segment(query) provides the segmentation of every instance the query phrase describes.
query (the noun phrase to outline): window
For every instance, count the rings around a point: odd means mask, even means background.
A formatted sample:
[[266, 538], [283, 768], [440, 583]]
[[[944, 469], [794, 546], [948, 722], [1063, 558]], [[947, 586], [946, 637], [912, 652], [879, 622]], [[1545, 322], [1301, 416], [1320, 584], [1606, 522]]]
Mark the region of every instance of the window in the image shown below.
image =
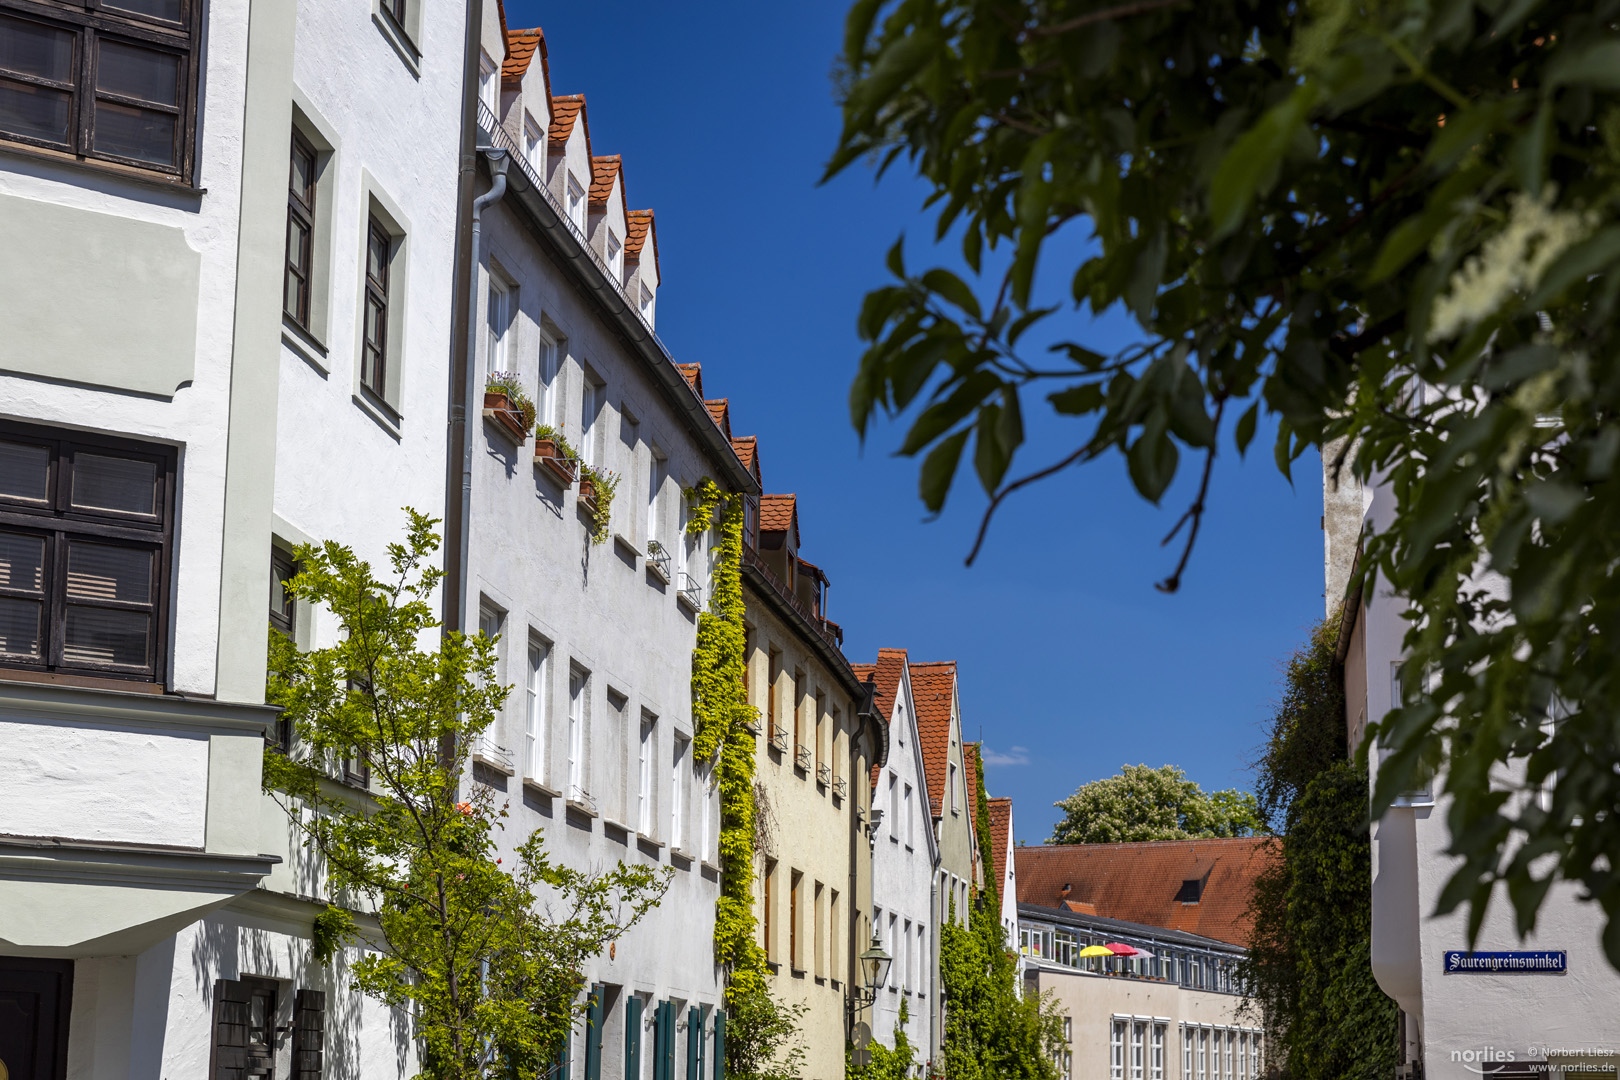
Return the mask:
[[[698, 791], [702, 801], [701, 814], [701, 833], [698, 854], [701, 859], [711, 860], [715, 838], [713, 826], [712, 808], [715, 794], [712, 784], [712, 766], [705, 764], [699, 774], [699, 784]], [[713, 861], [718, 863], [718, 858], [714, 856]]]
[[508, 372], [509, 351], [508, 346], [512, 322], [512, 290], [492, 272], [490, 276], [487, 304], [487, 324], [486, 377], [496, 372]]
[[579, 449], [584, 465], [595, 466], [598, 460], [597, 447], [597, 420], [600, 410], [601, 386], [587, 374], [582, 386], [581, 405], [581, 437]]
[[1124, 1080], [1125, 1074], [1125, 1049], [1126, 1021], [1120, 1020], [1114, 1020], [1111, 1025], [1110, 1046], [1110, 1080]]
[[523, 139], [525, 159], [537, 173], [542, 172], [545, 150], [545, 140], [543, 130], [532, 114], [525, 110], [524, 116]]
[[382, 0], [381, 9], [387, 13], [399, 27], [403, 28], [407, 26], [406, 18], [409, 13], [408, 0]]
[[1182, 1031], [1183, 1051], [1182, 1074], [1183, 1080], [1193, 1080], [1193, 1059], [1194, 1055], [1193, 1046], [1194, 1035], [1191, 1028], [1183, 1026]]
[[683, 850], [686, 841], [684, 820], [685, 812], [685, 792], [688, 782], [688, 768], [687, 752], [690, 740], [677, 733], [674, 739], [672, 778], [670, 845], [673, 849]]
[[768, 655], [768, 679], [766, 688], [768, 735], [773, 740], [779, 728], [778, 707], [778, 683], [781, 659], [781, 653], [773, 648]]
[[487, 52], [480, 50], [480, 57], [478, 81], [478, 93], [480, 102], [494, 114], [499, 114], [499, 87], [497, 76], [499, 69], [495, 61]]
[[915, 848], [915, 816], [913, 808], [912, 789], [911, 785], [907, 784], [904, 787], [904, 794], [905, 842], [908, 849]]
[[824, 716], [826, 708], [824, 692], [817, 691], [814, 698], [814, 713], [813, 717], [814, 733], [814, 763], [819, 768], [827, 759], [827, 755], [823, 745], [826, 727], [824, 720]]
[[775, 860], [767, 860], [763, 877], [762, 922], [763, 945], [767, 961], [776, 962], [777, 956], [773, 931], [774, 923], [774, 907], [777, 866]]
[[955, 762], [950, 762], [948, 766], [949, 778], [948, 786], [950, 794], [950, 808], [953, 814], [960, 814], [958, 794], [959, 784], [958, 767]]
[[79, 161], [104, 162], [167, 174], [177, 180], [190, 180], [195, 141], [195, 81], [193, 52], [201, 3], [195, 0], [107, 0], [89, 10], [52, 7], [49, 19], [18, 11], [11, 0], [0, 1], [0, 142], [71, 155]]
[[824, 953], [827, 933], [825, 928], [826, 900], [824, 885], [820, 882], [815, 882], [813, 888], [813, 905], [812, 909], [813, 925], [810, 935], [810, 950], [812, 957], [811, 967], [816, 978], [825, 978], [826, 968]]
[[609, 271], [616, 282], [623, 282], [623, 272], [622, 243], [609, 227], [606, 236], [606, 259]]
[[653, 831], [653, 818], [654, 782], [653, 761], [655, 750], [655, 718], [643, 712], [639, 729], [637, 799], [637, 831], [650, 837]]
[[898, 792], [898, 776], [892, 770], [889, 775], [888, 792], [888, 832], [892, 842], [898, 842], [901, 832], [901, 821], [899, 813]]
[[566, 201], [568, 217], [578, 231], [583, 233], [585, 222], [585, 188], [571, 171], [566, 176]]
[[912, 992], [913, 984], [912, 922], [908, 919], [903, 921], [899, 943], [900, 954], [896, 958], [901, 964], [902, 969], [901, 982], [902, 990], [907, 993]]
[[[278, 550], [272, 549], [269, 589], [269, 619], [272, 631], [292, 641], [296, 640], [296, 597], [287, 589], [287, 583], [297, 574], [297, 568], [290, 557]], [[284, 715], [278, 718], [275, 745], [285, 752], [291, 749], [293, 738], [292, 721]]]
[[649, 541], [658, 542], [662, 547], [662, 495], [667, 475], [668, 466], [666, 457], [655, 448], [651, 452], [648, 493], [646, 527], [646, 536]]
[[568, 727], [568, 799], [582, 801], [586, 797], [584, 759], [586, 741], [588, 674], [575, 666], [570, 670], [569, 683]]
[[1248, 1047], [1249, 1037], [1247, 1032], [1240, 1032], [1237, 1037], [1237, 1077], [1241, 1080], [1245, 1080], [1248, 1076]]
[[926, 939], [926, 929], [924, 924], [919, 923], [916, 927], [916, 948], [915, 952], [917, 968], [917, 976], [915, 985], [917, 994], [922, 995], [927, 994], [929, 979], [929, 966], [926, 961], [927, 954]]
[[1214, 1080], [1209, 1077], [1207, 1070], [1208, 1056], [1208, 1039], [1209, 1033], [1208, 1029], [1200, 1028], [1197, 1033], [1196, 1064], [1196, 1080]]
[[213, 1056], [211, 1075], [241, 1077], [245, 1080], [273, 1078], [278, 1024], [277, 983], [267, 979], [245, 977], [239, 980], [218, 980], [215, 985]]
[[0, 666], [156, 682], [165, 668], [168, 569], [173, 500], [174, 454], [167, 448], [60, 433], [29, 426], [0, 424]]
[[559, 419], [556, 406], [560, 355], [561, 351], [559, 340], [542, 327], [539, 336], [538, 363], [538, 393], [536, 397], [537, 415], [540, 423], [556, 426]]
[[542, 782], [546, 779], [546, 756], [549, 738], [547, 718], [548, 708], [550, 645], [542, 641], [531, 641], [528, 652], [528, 674], [526, 686], [525, 763], [523, 776]]
[[387, 399], [389, 390], [387, 375], [388, 364], [389, 292], [390, 264], [392, 256], [392, 237], [380, 221], [373, 215], [368, 221], [366, 252], [365, 301], [361, 365], [361, 385], [379, 398]]
[[828, 951], [827, 961], [831, 977], [835, 983], [839, 981], [843, 973], [841, 948], [843, 940], [843, 930], [840, 920], [840, 897], [837, 889], [830, 889], [828, 907], [829, 919]]
[[891, 990], [898, 990], [905, 979], [905, 969], [903, 961], [903, 952], [904, 942], [897, 937], [897, 914], [891, 913], [888, 920], [887, 950], [892, 954], [892, 964], [899, 964], [901, 968], [899, 975], [893, 975], [891, 967], [891, 977], [889, 985]]
[[73, 961], [66, 960], [0, 957], [0, 1009], [5, 1017], [5, 1030], [0, 1036], [0, 1055], [8, 1060], [13, 1080], [54, 1079], [65, 1074], [72, 993]]
[[803, 876], [801, 872], [793, 871], [790, 878], [789, 907], [789, 962], [792, 969], [802, 971], [804, 967], [803, 956], [801, 952], [800, 918], [801, 912], [801, 894], [803, 887]]
[[790, 702], [793, 712], [793, 738], [795, 754], [802, 745], [804, 741], [802, 727], [802, 694], [803, 672], [796, 669], [793, 674], [790, 690]]
[[284, 292], [284, 313], [307, 332], [311, 327], [311, 311], [317, 191], [317, 151], [298, 130], [294, 128], [291, 138], [289, 193]]
[[1166, 1025], [1162, 1023], [1155, 1023], [1152, 1028], [1152, 1035], [1149, 1080], [1165, 1080], [1165, 1047]]
[[1224, 1077], [1228, 1080], [1235, 1080], [1234, 1061], [1236, 1033], [1229, 1029], [1225, 1036], [1225, 1046]]
[[654, 320], [654, 293], [643, 283], [640, 287], [639, 302], [639, 309], [642, 319], [651, 326]]
[[1130, 1059], [1130, 1074], [1131, 1080], [1144, 1080], [1144, 1069], [1145, 1043], [1147, 1023], [1140, 1021], [1132, 1023], [1131, 1030]]

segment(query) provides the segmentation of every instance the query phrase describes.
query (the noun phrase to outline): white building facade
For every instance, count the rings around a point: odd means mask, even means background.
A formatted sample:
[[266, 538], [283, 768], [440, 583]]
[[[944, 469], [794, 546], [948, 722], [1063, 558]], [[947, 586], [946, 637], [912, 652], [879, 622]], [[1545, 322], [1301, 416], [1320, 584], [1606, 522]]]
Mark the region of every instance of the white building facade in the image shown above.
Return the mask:
[[[1402, 1009], [1399, 1075], [1447, 1080], [1489, 1074], [1502, 1077], [1545, 1076], [1550, 1069], [1585, 1060], [1610, 1076], [1620, 1058], [1620, 1030], [1613, 1003], [1620, 999], [1620, 975], [1607, 963], [1599, 940], [1605, 919], [1597, 905], [1580, 901], [1578, 885], [1554, 884], [1542, 903], [1535, 932], [1521, 939], [1515, 931], [1510, 906], [1498, 899], [1486, 916], [1475, 949], [1481, 953], [1533, 954], [1539, 966], [1552, 953], [1556, 964], [1508, 973], [1454, 971], [1448, 956], [1468, 951], [1466, 907], [1442, 917], [1432, 914], [1457, 861], [1444, 853], [1450, 841], [1443, 776], [1422, 789], [1405, 794], [1372, 827], [1372, 966], [1378, 984]], [[1343, 666], [1349, 743], [1355, 754], [1370, 724], [1384, 716], [1397, 700], [1405, 630], [1404, 601], [1382, 588], [1344, 596], [1362, 532], [1387, 528], [1394, 516], [1394, 494], [1381, 485], [1365, 489], [1347, 479], [1340, 486], [1325, 466], [1327, 613], [1344, 608], [1337, 653]], [[1368, 754], [1372, 783], [1376, 783], [1379, 749]]]
[[279, 727], [263, 701], [268, 623], [310, 644], [332, 641], [336, 628], [287, 605], [277, 582], [296, 543], [332, 537], [376, 561], [405, 528], [401, 505], [443, 511], [447, 393], [468, 13], [463, 5], [394, 0], [340, 6], [146, 0], [98, 4], [0, 2], [0, 269], [6, 338], [0, 345], [0, 791], [0, 988], [12, 1017], [0, 1030], [0, 1058], [13, 1080], [179, 1076], [394, 1077], [415, 1067], [409, 1022], [350, 990], [344, 959], [317, 965], [307, 940], [323, 889], [291, 847], [285, 817], [259, 790], [263, 747]]
[[939, 850], [929, 813], [929, 794], [906, 650], [880, 649], [876, 664], [855, 666], [856, 674], [874, 681], [874, 702], [879, 715], [888, 719], [889, 745], [886, 766], [873, 774], [872, 921], [875, 936], [892, 960], [886, 985], [877, 991], [871, 1023], [873, 1038], [892, 1048], [903, 1004], [908, 1018], [904, 1030], [920, 1065], [934, 1058], [942, 1035], [935, 1027], [932, 1001], [938, 970], [937, 937], [933, 922]]
[[[508, 807], [506, 851], [540, 828], [551, 858], [585, 872], [639, 863], [669, 872], [670, 886], [660, 906], [582, 971], [587, 1011], [564, 1052], [570, 1076], [622, 1080], [654, 1075], [656, 1049], [670, 1051], [681, 1067], [712, 1067], [724, 985], [714, 959], [713, 929], [719, 889], [719, 801], [706, 764], [692, 753], [691, 674], [698, 616], [709, 600], [713, 534], [688, 537], [689, 491], [709, 477], [727, 491], [758, 490], [700, 397], [654, 335], [658, 253], [651, 212], [632, 209], [621, 159], [595, 154], [585, 97], [551, 95], [547, 43], [540, 29], [510, 29], [492, 4], [481, 30], [479, 192], [494, 194], [504, 167], [504, 191], [481, 209], [475, 283], [474, 403], [491, 378], [534, 401], [536, 426], [527, 428], [493, 408], [473, 424], [465, 620], [500, 638], [501, 679], [515, 689], [474, 758], [472, 782], [490, 786]], [[584, 484], [589, 469], [618, 480], [602, 527]], [[559, 456], [562, 441], [577, 451], [578, 461]]]

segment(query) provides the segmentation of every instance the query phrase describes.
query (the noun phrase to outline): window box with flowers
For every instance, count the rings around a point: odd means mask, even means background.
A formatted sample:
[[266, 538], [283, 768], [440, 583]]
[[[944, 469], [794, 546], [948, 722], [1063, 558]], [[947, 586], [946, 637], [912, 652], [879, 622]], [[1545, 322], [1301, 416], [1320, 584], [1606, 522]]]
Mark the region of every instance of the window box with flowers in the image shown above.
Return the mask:
[[521, 446], [535, 420], [536, 410], [534, 403], [522, 390], [519, 375], [511, 372], [492, 372], [486, 381], [483, 406], [483, 416], [514, 442]]
[[592, 520], [591, 545], [604, 543], [610, 532], [611, 508], [620, 477], [612, 470], [585, 465], [580, 465], [578, 504]]
[[579, 477], [580, 465], [578, 454], [559, 430], [548, 425], [539, 425], [535, 430], [535, 465], [547, 471], [565, 488], [573, 485]]

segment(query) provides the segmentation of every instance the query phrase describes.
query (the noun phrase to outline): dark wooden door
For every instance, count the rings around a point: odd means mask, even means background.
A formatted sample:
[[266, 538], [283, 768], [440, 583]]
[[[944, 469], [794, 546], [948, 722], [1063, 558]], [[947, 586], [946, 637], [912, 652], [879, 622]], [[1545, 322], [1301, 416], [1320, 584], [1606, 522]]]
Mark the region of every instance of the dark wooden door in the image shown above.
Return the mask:
[[72, 963], [66, 961], [0, 957], [0, 1059], [10, 1080], [61, 1080], [65, 1075], [69, 1017], [71, 1006]]

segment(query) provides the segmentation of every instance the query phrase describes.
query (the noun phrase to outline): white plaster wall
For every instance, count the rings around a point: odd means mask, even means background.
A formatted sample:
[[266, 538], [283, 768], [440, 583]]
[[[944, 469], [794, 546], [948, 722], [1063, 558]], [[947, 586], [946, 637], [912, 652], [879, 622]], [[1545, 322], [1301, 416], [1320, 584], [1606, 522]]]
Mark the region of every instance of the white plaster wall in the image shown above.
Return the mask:
[[[1439, 789], [1435, 805], [1392, 809], [1373, 828], [1373, 959], [1379, 983], [1401, 1003], [1419, 1027], [1427, 1076], [1440, 1080], [1478, 1076], [1481, 1051], [1513, 1052], [1520, 1061], [1538, 1057], [1531, 1047], [1595, 1047], [1620, 1045], [1620, 975], [1608, 965], [1601, 948], [1602, 911], [1578, 898], [1579, 888], [1562, 883], [1550, 890], [1541, 908], [1536, 930], [1524, 940], [1516, 934], [1506, 896], [1498, 896], [1485, 919], [1476, 948], [1480, 951], [1565, 950], [1570, 967], [1566, 975], [1444, 975], [1443, 953], [1467, 948], [1466, 907], [1446, 916], [1434, 916], [1438, 898], [1458, 861], [1446, 855], [1448, 802]], [[1369, 601], [1365, 615], [1365, 676], [1368, 720], [1378, 720], [1392, 706], [1392, 666], [1402, 658], [1403, 602], [1381, 589]], [[1393, 496], [1385, 487], [1372, 491], [1369, 527], [1386, 528], [1393, 513]], [[1377, 750], [1369, 756], [1376, 781]]]
[[0, 153], [0, 194], [175, 228], [201, 259], [194, 379], [168, 399], [54, 382], [0, 372], [0, 416], [23, 421], [163, 442], [182, 447], [178, 468], [169, 672], [171, 689], [204, 695], [213, 692], [218, 626], [225, 453], [234, 318], [241, 180], [241, 147], [247, 58], [247, 0], [216, 0], [205, 8], [205, 69], [201, 92], [196, 182], [202, 195], [172, 191], [66, 165]]
[[13, 835], [201, 849], [204, 845], [208, 797], [209, 737], [206, 733], [154, 730], [149, 727], [4, 717], [0, 722], [0, 791], [5, 792], [0, 830]]
[[[927, 827], [926, 788], [908, 672], [903, 669], [891, 717], [889, 757], [871, 797], [873, 808], [883, 810], [884, 819], [873, 844], [873, 907], [882, 920], [880, 932], [885, 948], [892, 956], [896, 950], [889, 936], [888, 921], [890, 913], [898, 915], [897, 927], [903, 927], [906, 920], [929, 926], [926, 971], [937, 972], [936, 936], [931, 925], [932, 881], [938, 861], [931, 828]], [[935, 1036], [927, 997], [903, 993], [899, 988], [898, 958], [885, 988], [879, 991], [871, 1024], [874, 1038], [891, 1047], [903, 997], [909, 1002], [907, 1036], [921, 1062], [929, 1053]], [[888, 797], [889, 776], [897, 776], [903, 794], [904, 784], [911, 784], [922, 822], [916, 846], [908, 848], [904, 839], [905, 823], [890, 816]]]

